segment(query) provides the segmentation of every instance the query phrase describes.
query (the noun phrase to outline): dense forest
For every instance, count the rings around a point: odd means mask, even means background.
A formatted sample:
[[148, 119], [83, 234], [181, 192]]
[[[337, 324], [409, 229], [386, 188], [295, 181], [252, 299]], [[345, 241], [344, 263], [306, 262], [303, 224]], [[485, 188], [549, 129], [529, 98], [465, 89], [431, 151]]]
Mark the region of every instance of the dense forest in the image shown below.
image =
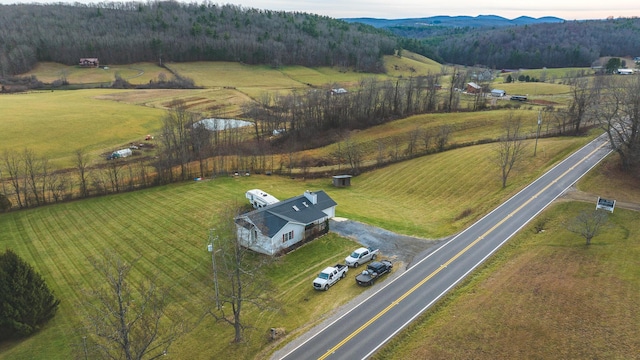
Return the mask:
[[394, 53], [397, 39], [384, 31], [362, 24], [349, 24], [343, 21], [311, 14], [251, 9], [234, 5], [219, 5], [208, 2], [200, 3], [180, 3], [173, 1], [148, 2], [103, 3], [86, 5], [78, 3], [71, 5], [60, 4], [46, 5], [36, 4], [0, 5], [0, 77], [28, 72], [38, 61], [51, 61], [70, 65], [77, 64], [80, 58], [99, 58], [101, 64], [128, 64], [138, 62], [236, 61], [252, 64], [320, 66], [337, 66], [353, 68], [359, 71], [378, 73], [384, 71], [381, 55]]
[[80, 58], [97, 57], [103, 65], [141, 62], [232, 61], [250, 64], [320, 66], [339, 66], [365, 72], [383, 72], [382, 55], [393, 54], [395, 49], [402, 48], [421, 54], [443, 63], [486, 66], [492, 68], [530, 68], [588, 66], [602, 56], [640, 56], [640, 18], [626, 18], [510, 26], [505, 27], [393, 26], [382, 29], [359, 23], [354, 23], [306, 13], [261, 10], [234, 5], [218, 5], [206, 1], [202, 3], [181, 3], [174, 1], [122, 2], [66, 5], [61, 3], [49, 5], [35, 4], [0, 5], [0, 76], [6, 77], [30, 71], [38, 61], [51, 61], [71, 65], [77, 63]]
[[634, 57], [640, 56], [640, 18], [620, 18], [616, 19], [581, 21], [569, 21], [561, 23], [552, 23], [494, 28], [454, 28], [438, 26], [420, 27], [403, 26], [387, 28], [397, 35], [403, 37], [402, 47], [430, 57], [437, 61], [473, 66], [478, 64], [497, 69], [510, 68], [575, 67], [589, 66], [598, 58], [608, 56], [623, 57], [627, 56]]

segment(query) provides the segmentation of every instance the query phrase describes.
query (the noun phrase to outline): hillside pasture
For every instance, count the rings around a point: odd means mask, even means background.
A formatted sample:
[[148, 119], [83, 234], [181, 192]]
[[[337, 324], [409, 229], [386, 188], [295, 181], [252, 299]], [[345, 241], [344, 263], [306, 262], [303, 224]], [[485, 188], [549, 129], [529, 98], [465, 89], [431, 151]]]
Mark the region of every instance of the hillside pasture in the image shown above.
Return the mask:
[[39, 62], [35, 68], [21, 76], [36, 76], [37, 79], [45, 83], [51, 83], [64, 79], [71, 84], [111, 84], [117, 75], [133, 84], [145, 84], [152, 80], [157, 81], [161, 73], [169, 80], [172, 76], [168, 71], [151, 63], [140, 63], [128, 65], [118, 65], [95, 68], [84, 68], [77, 65], [67, 65], [49, 62]]
[[507, 96], [514, 95], [524, 95], [528, 94], [530, 96], [553, 96], [566, 94], [570, 91], [570, 87], [566, 85], [538, 82], [526, 82], [504, 83], [494, 82], [492, 85], [493, 88], [497, 88], [506, 91]]
[[284, 75], [276, 69], [266, 65], [249, 65], [231, 62], [192, 62], [190, 63], [168, 63], [166, 66], [181, 75], [194, 80], [197, 85], [205, 87], [225, 87], [242, 89], [245, 88], [260, 88], [265, 90], [288, 89], [304, 87], [304, 85], [297, 82]]
[[490, 144], [468, 147], [406, 161], [353, 178], [349, 189], [336, 189], [331, 195], [340, 205], [338, 209], [341, 216], [354, 219], [399, 233], [431, 239], [446, 237], [460, 231], [541, 174], [553, 163], [588, 141], [588, 138], [555, 138], [538, 141], [537, 156], [533, 157], [533, 141], [527, 141], [527, 154], [518, 168], [509, 179], [506, 189], [502, 189], [498, 168], [493, 159], [495, 155], [495, 144]]
[[188, 110], [204, 117], [213, 117], [234, 118], [239, 116], [242, 111], [242, 105], [252, 100], [249, 97], [242, 93], [234, 89], [218, 88], [208, 88], [206, 89], [161, 89], [133, 90], [114, 92], [99, 96], [97, 99], [121, 102], [134, 105], [143, 106], [165, 110], [169, 109], [175, 101], [182, 101]]
[[95, 159], [100, 158], [104, 152], [114, 151], [119, 146], [141, 141], [146, 134], [155, 132], [161, 125], [160, 119], [164, 114], [163, 110], [111, 101], [98, 100], [98, 97], [123, 92], [122, 90], [103, 89], [63, 91], [44, 91], [0, 96], [0, 108], [4, 109], [0, 126], [0, 137], [1, 151], [10, 150], [19, 152], [28, 149], [38, 156], [46, 156], [54, 165], [70, 167], [74, 160], [72, 155], [76, 149], [84, 149]]
[[522, 134], [532, 136], [536, 133], [538, 110], [525, 108], [516, 110], [498, 110], [475, 112], [464, 112], [452, 114], [444, 113], [416, 115], [371, 128], [352, 131], [342, 139], [338, 139], [336, 143], [320, 148], [300, 152], [297, 158], [331, 158], [344, 144], [345, 139], [359, 145], [363, 151], [363, 158], [366, 164], [372, 164], [380, 155], [387, 159], [390, 152], [397, 152], [400, 157], [405, 156], [409, 144], [409, 140], [413, 133], [418, 133], [418, 138], [415, 145], [415, 153], [425, 153], [424, 133], [431, 133], [428, 151], [435, 152], [435, 136], [441, 127], [446, 126], [450, 128], [451, 132], [447, 146], [454, 146], [478, 142], [495, 141], [503, 135], [505, 119], [511, 115], [522, 118]]
[[420, 55], [411, 52], [403, 51], [402, 56], [401, 57], [389, 55], [384, 56], [385, 67], [388, 75], [392, 77], [411, 77], [440, 74], [442, 71], [442, 65], [432, 60]]

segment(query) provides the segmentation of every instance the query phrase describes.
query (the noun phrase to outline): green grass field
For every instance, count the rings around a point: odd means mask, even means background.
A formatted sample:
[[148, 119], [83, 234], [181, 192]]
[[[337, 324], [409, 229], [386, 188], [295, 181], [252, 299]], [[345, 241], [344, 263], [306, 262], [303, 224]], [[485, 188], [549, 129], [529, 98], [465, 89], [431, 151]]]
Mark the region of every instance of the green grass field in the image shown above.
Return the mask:
[[20, 152], [27, 148], [39, 156], [47, 156], [55, 166], [68, 167], [73, 161], [73, 154], [76, 149], [85, 148], [94, 160], [102, 159], [101, 153], [115, 151], [117, 146], [143, 140], [145, 135], [156, 130], [160, 127], [164, 110], [112, 101], [98, 100], [102, 95], [122, 93], [122, 90], [97, 90], [91, 90], [34, 92], [0, 96], [0, 106], [3, 110], [0, 120], [0, 151], [11, 150]]

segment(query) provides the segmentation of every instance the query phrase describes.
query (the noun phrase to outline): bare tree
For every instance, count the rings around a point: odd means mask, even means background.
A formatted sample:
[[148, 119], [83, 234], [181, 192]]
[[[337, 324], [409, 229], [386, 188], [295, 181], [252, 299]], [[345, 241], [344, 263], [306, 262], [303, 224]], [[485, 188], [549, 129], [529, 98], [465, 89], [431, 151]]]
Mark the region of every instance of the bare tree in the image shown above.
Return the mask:
[[428, 153], [432, 143], [434, 136], [432, 130], [428, 129], [423, 129], [421, 133], [421, 137], [425, 153]]
[[459, 92], [463, 87], [467, 76], [466, 72], [461, 71], [455, 66], [451, 75], [450, 84], [448, 91], [448, 99], [445, 105], [447, 112], [452, 112], [458, 108], [459, 98]]
[[[195, 119], [195, 114], [189, 112], [186, 103], [182, 100], [176, 100], [171, 105], [166, 115], [163, 119], [163, 125], [161, 141], [164, 148], [164, 153], [168, 162], [167, 166], [180, 165], [180, 178], [184, 180], [188, 177], [188, 164], [191, 159], [191, 153], [189, 148], [191, 144], [190, 135]], [[173, 172], [169, 172], [172, 181]]]
[[571, 221], [567, 224], [566, 228], [571, 232], [578, 234], [586, 240], [586, 245], [590, 245], [593, 238], [598, 235], [601, 230], [606, 226], [608, 219], [608, 214], [601, 210], [597, 210], [589, 211], [583, 210]]
[[172, 343], [187, 331], [186, 321], [180, 314], [176, 314], [168, 301], [168, 289], [159, 285], [154, 277], [147, 277], [137, 282], [132, 282], [130, 278], [131, 272], [137, 260], [129, 264], [110, 251], [102, 257], [88, 259], [95, 270], [102, 279], [101, 286], [87, 292], [87, 301], [83, 304], [87, 311], [86, 329], [90, 336], [85, 350], [93, 356], [111, 359], [124, 359], [128, 360], [153, 359], [166, 354]]
[[451, 126], [446, 124], [441, 126], [440, 126], [437, 132], [435, 137], [435, 141], [436, 147], [438, 152], [441, 152], [445, 150], [446, 146], [448, 143], [452, 130]]
[[378, 166], [379, 166], [383, 165], [385, 161], [385, 157], [384, 153], [386, 149], [386, 146], [383, 140], [379, 139], [376, 141], [377, 151], [376, 162]]
[[75, 163], [78, 173], [80, 189], [80, 197], [84, 198], [88, 197], [89, 193], [88, 182], [88, 156], [84, 149], [76, 149], [75, 151], [76, 159], [76, 163]]
[[124, 164], [122, 159], [111, 159], [107, 167], [106, 172], [112, 192], [117, 193], [121, 191], [121, 187], [123, 179], [122, 178], [122, 171]]
[[409, 132], [407, 138], [407, 144], [406, 153], [409, 158], [413, 157], [414, 153], [418, 152], [417, 151], [417, 145], [418, 139], [420, 136], [421, 129], [419, 128], [415, 128]]
[[254, 306], [261, 310], [274, 309], [276, 304], [274, 299], [269, 295], [271, 287], [264, 273], [263, 268], [272, 261], [271, 257], [254, 252], [246, 247], [242, 246], [235, 229], [235, 223], [227, 216], [223, 216], [229, 220], [225, 220], [212, 236], [212, 256], [216, 307], [212, 306], [206, 311], [218, 321], [227, 323], [234, 327], [234, 343], [242, 342], [244, 338], [244, 332], [250, 325], [249, 320], [243, 316], [244, 305]]
[[576, 78], [572, 83], [570, 92], [571, 98], [565, 114], [569, 122], [573, 127], [573, 132], [578, 135], [585, 121], [590, 108], [593, 105], [596, 94], [594, 88], [589, 86], [589, 79], [583, 78]]
[[11, 151], [5, 150], [3, 154], [3, 158], [6, 170], [9, 178], [9, 182], [14, 191], [17, 202], [17, 205], [20, 209], [28, 205], [23, 195], [26, 191], [22, 185], [22, 180], [25, 176], [23, 161], [15, 151]]
[[520, 133], [521, 129], [522, 121], [521, 117], [516, 117], [513, 113], [509, 113], [503, 125], [504, 133], [500, 140], [495, 147], [495, 155], [494, 160], [500, 168], [501, 173], [502, 187], [505, 188], [507, 183], [508, 176], [515, 166], [523, 157], [525, 145]]
[[363, 160], [364, 152], [362, 145], [352, 140], [351, 138], [347, 138], [344, 142], [344, 155], [347, 161], [351, 168], [353, 176], [359, 174], [361, 165]]
[[607, 132], [611, 145], [620, 157], [622, 168], [627, 171], [636, 170], [640, 165], [640, 79], [636, 76], [619, 79], [617, 84], [613, 84], [607, 91], [603, 91], [600, 100], [595, 108], [596, 115], [600, 122], [601, 127]]

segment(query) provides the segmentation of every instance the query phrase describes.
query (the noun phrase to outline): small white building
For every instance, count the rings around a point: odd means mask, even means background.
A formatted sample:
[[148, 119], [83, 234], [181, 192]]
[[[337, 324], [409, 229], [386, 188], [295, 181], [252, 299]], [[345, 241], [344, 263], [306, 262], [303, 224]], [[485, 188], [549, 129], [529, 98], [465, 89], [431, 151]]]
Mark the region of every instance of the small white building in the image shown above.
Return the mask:
[[293, 249], [322, 235], [329, 231], [329, 219], [335, 216], [335, 208], [337, 203], [323, 191], [312, 192], [307, 191], [302, 195], [272, 204], [241, 215], [235, 218], [237, 237], [241, 245], [257, 252], [269, 255], [277, 255]]
[[113, 153], [113, 157], [118, 157], [122, 158], [127, 157], [132, 155], [132, 150], [128, 148], [126, 149], [124, 149], [118, 150]]
[[630, 75], [634, 74], [634, 70], [633, 69], [621, 68], [617, 70], [617, 74], [624, 75]]
[[498, 89], [495, 89], [491, 90], [491, 95], [494, 97], [502, 97], [506, 96], [506, 91]]

